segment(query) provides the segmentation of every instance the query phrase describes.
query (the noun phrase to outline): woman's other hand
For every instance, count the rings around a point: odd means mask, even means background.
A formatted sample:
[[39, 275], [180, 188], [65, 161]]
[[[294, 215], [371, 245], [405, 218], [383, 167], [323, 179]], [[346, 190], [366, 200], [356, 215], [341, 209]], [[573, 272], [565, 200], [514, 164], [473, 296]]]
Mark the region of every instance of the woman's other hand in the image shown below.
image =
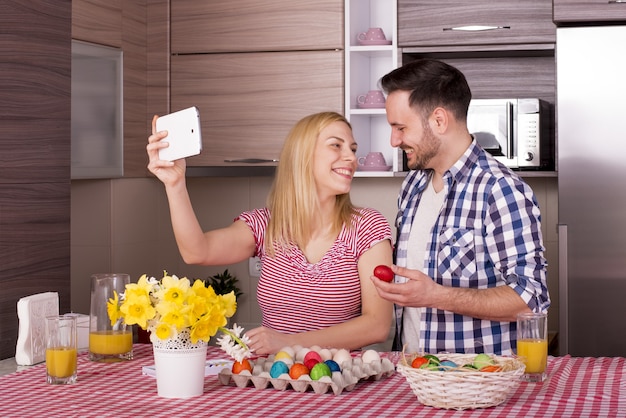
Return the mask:
[[287, 346], [293, 345], [289, 335], [280, 333], [271, 329], [264, 327], [258, 327], [247, 331], [245, 334], [251, 339], [250, 348], [256, 355], [266, 355], [275, 353]]

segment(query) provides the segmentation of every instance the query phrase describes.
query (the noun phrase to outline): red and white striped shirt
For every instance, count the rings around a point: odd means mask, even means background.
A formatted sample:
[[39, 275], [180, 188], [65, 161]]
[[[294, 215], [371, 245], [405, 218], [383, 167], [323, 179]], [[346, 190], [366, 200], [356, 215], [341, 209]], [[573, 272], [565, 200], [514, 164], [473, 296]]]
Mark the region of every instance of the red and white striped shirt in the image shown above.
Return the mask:
[[255, 255], [261, 258], [262, 269], [257, 292], [258, 301], [263, 314], [262, 325], [283, 333], [297, 333], [329, 327], [359, 316], [361, 312], [361, 290], [357, 264], [360, 256], [378, 242], [392, 239], [390, 227], [387, 221], [380, 212], [370, 208], [357, 209], [357, 218], [352, 229], [343, 226], [336, 240], [320, 261], [314, 264], [309, 263], [304, 254], [297, 246], [276, 253], [273, 258], [266, 254], [264, 242], [265, 233], [270, 217], [269, 209], [265, 208], [242, 213], [237, 219], [246, 222], [252, 231], [256, 242]]

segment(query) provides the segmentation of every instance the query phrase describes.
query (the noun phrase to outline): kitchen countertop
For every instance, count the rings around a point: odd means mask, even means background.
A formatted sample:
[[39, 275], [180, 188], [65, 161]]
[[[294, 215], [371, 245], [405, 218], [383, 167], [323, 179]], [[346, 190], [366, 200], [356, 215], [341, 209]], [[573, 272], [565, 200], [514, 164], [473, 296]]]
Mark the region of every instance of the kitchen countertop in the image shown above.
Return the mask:
[[18, 366], [16, 362], [15, 363], [15, 358], [8, 358], [0, 361], [0, 376], [2, 376], [19, 371], [27, 369], [33, 366]]

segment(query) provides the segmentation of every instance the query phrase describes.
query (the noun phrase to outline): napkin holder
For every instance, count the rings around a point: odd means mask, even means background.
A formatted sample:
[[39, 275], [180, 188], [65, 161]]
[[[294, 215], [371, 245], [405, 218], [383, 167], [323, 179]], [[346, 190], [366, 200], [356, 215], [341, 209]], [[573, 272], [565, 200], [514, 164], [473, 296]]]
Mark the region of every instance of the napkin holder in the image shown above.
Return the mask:
[[17, 309], [19, 324], [18, 338], [16, 348], [15, 360], [18, 365], [31, 365], [45, 361], [45, 317], [50, 316], [59, 315], [59, 301], [57, 292], [46, 292], [21, 298], [17, 304]]
[[76, 318], [77, 330], [77, 347], [78, 351], [87, 351], [89, 348], [89, 335], [90, 319], [89, 315], [82, 314], [76, 313], [67, 313], [63, 316], [72, 316]]

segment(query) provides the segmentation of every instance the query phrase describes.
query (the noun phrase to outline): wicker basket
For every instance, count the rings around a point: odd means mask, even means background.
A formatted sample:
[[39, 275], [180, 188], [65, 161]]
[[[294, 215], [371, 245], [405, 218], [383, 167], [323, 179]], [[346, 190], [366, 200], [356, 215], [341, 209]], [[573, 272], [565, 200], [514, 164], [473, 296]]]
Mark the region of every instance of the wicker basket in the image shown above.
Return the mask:
[[[397, 369], [406, 379], [421, 404], [438, 408], [460, 410], [492, 407], [503, 403], [515, 390], [519, 385], [525, 369], [524, 363], [517, 358], [496, 356], [491, 356], [503, 370], [496, 372], [484, 372], [463, 368], [444, 371], [415, 368], [411, 367], [412, 360], [418, 355], [407, 357], [403, 356], [397, 365]], [[442, 360], [453, 360], [456, 364], [463, 365], [472, 362], [476, 354], [442, 354], [437, 356]]]

